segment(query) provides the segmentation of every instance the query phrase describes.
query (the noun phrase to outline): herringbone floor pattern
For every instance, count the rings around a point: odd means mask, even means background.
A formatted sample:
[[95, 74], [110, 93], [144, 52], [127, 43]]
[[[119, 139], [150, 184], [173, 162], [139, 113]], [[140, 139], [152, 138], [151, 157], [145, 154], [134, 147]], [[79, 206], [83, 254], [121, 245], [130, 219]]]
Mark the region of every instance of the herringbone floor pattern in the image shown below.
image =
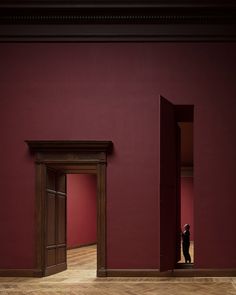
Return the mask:
[[52, 276], [43, 278], [0, 278], [0, 294], [24, 295], [74, 295], [135, 295], [139, 294], [146, 295], [231, 295], [236, 295], [236, 278], [166, 278], [162, 277], [156, 278], [96, 278], [96, 249], [94, 245], [89, 247], [76, 249], [68, 251], [68, 270]]

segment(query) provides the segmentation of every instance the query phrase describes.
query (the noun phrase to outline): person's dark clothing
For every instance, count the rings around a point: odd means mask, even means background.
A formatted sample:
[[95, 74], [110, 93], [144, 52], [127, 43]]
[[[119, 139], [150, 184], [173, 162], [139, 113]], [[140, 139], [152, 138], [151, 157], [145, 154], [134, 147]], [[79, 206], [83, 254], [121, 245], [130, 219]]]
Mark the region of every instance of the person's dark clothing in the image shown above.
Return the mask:
[[190, 234], [189, 230], [185, 230], [182, 234], [182, 240], [183, 250], [183, 254], [185, 259], [185, 263], [189, 262], [190, 264], [191, 262], [191, 258], [189, 253], [190, 241]]

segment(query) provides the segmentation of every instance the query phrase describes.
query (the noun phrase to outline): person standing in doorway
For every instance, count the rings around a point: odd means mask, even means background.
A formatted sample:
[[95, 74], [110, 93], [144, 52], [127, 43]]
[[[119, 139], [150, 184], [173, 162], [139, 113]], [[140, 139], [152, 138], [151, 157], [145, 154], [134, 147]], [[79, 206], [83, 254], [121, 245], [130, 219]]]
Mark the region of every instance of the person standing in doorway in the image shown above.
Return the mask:
[[185, 263], [191, 263], [191, 257], [189, 253], [190, 241], [190, 226], [189, 224], [185, 224], [184, 227], [184, 231], [182, 233], [182, 238], [183, 254], [185, 259]]

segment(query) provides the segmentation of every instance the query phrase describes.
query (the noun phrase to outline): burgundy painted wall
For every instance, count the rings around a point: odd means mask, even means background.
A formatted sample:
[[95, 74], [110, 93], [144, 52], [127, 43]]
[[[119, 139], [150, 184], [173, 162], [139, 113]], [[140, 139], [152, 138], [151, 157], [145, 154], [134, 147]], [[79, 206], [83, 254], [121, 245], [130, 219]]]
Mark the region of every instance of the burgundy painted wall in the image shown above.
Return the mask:
[[92, 243], [96, 243], [96, 228], [97, 224], [96, 220], [97, 216], [96, 212], [96, 197], [97, 193], [96, 188], [96, 175], [82, 174], [68, 174], [67, 177], [67, 247], [72, 248]]
[[194, 200], [193, 181], [193, 177], [181, 177], [181, 227], [183, 231], [183, 228], [184, 224], [189, 223], [190, 225], [190, 237], [193, 242], [194, 239], [194, 224], [193, 205]]
[[236, 44], [202, 43], [72, 43], [0, 44], [1, 77], [0, 82], [0, 131], [1, 137], [0, 154], [1, 168], [0, 175], [1, 195], [0, 218], [1, 237], [0, 250], [1, 255], [0, 268], [35, 268], [35, 232], [34, 213], [35, 185], [34, 158], [30, 156], [24, 139], [75, 139], [112, 140], [114, 144], [114, 153], [108, 158], [107, 185], [107, 262], [109, 268], [159, 268], [159, 189], [158, 185], [159, 173], [159, 136], [158, 119], [159, 109], [158, 97], [160, 93], [175, 104], [195, 104], [194, 127], [194, 185], [195, 267], [236, 267], [236, 221], [235, 217], [236, 197], [235, 175], [236, 159], [236, 98]]

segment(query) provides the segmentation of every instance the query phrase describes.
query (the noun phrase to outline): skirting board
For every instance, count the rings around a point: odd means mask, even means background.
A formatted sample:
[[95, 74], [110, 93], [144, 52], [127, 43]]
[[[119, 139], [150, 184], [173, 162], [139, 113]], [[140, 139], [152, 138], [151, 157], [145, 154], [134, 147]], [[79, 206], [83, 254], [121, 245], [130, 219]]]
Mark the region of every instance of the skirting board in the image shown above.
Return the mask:
[[42, 270], [38, 269], [0, 269], [0, 277], [42, 277]]
[[[236, 277], [236, 269], [176, 269], [172, 271], [161, 272], [157, 269], [99, 269], [97, 273], [97, 277]], [[42, 277], [42, 271], [39, 269], [0, 269], [0, 277]]]
[[142, 269], [144, 270], [138, 269], [107, 269], [106, 272], [107, 277], [232, 277], [236, 276], [236, 269], [176, 269], [164, 272], [160, 272], [159, 269]]

